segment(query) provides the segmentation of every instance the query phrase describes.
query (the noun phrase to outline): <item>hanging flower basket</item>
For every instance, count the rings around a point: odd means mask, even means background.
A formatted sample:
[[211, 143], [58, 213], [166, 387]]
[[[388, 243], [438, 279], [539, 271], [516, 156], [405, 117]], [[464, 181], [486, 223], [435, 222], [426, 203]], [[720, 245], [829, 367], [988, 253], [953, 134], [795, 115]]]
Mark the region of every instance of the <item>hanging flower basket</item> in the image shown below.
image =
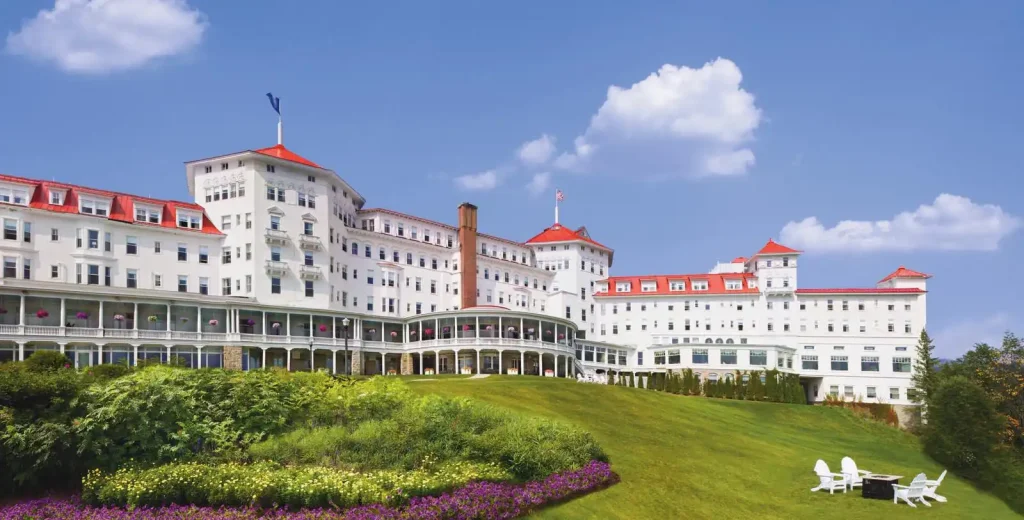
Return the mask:
[[416, 330], [412, 330], [411, 332], [410, 330], [410, 336], [414, 336], [417, 335], [417, 331]]
[[322, 332], [326, 332], [327, 330], [327, 326], [323, 324], [319, 325], [319, 331]]
[[375, 334], [376, 333], [376, 329], [372, 328], [370, 330], [369, 328], [367, 332], [371, 335]]
[[429, 335], [433, 334], [433, 329], [429, 328], [425, 329], [424, 330], [424, 335]]
[[516, 332], [515, 331], [515, 328], [510, 326], [509, 328], [508, 326], [507, 332], [512, 333]]
[[527, 329], [527, 331], [529, 334], [533, 334], [535, 331], [535, 329], [534, 328], [531, 328]]
[[0, 307], [0, 315], [9, 313], [8, 312], [7, 309]]
[[36, 317], [40, 319], [42, 319], [48, 317], [49, 315], [48, 311], [44, 309], [39, 309], [36, 313]]
[[214, 327], [218, 326], [219, 322], [215, 319], [212, 319], [208, 321], [209, 326]]
[[471, 329], [470, 325], [463, 325], [462, 330], [465, 331], [470, 331]]
[[548, 331], [545, 331], [545, 335], [548, 336], [550, 336], [554, 333], [550, 330], [546, 330]]
[[561, 333], [558, 335], [558, 339], [563, 339], [565, 338], [565, 334]]
[[190, 320], [186, 317], [181, 317], [180, 320], [182, 323], [186, 323]]
[[398, 333], [394, 331], [393, 330], [390, 334], [390, 335], [393, 339], [397, 337], [398, 335]]
[[280, 328], [280, 324], [279, 322], [275, 322], [271, 325], [274, 330], [275, 328], [275, 330]]
[[245, 320], [245, 324], [250, 327], [254, 326], [255, 325], [255, 321], [254, 320], [250, 318]]
[[493, 330], [493, 329], [492, 325], [487, 325], [485, 328], [485, 330], [489, 331]]
[[149, 315], [147, 319], [149, 322], [154, 323], [158, 321], [158, 317], [155, 315]]
[[125, 320], [125, 316], [121, 314], [116, 314], [112, 317], [116, 321], [123, 321]]
[[444, 328], [443, 326], [442, 332], [446, 334], [450, 332], [450, 327], [446, 326]]
[[83, 320], [87, 320], [89, 316], [87, 312], [80, 311], [76, 313], [76, 319]]

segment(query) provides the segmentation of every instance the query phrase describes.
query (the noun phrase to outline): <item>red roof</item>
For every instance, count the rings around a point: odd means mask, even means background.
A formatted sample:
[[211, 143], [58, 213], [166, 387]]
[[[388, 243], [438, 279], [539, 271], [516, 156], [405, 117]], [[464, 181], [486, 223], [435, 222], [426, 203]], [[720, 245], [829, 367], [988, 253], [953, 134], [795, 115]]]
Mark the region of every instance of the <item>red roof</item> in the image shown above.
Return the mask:
[[281, 144], [279, 144], [271, 147], [255, 150], [255, 153], [257, 153], [273, 157], [281, 160], [288, 161], [316, 168], [323, 169], [321, 166], [287, 149]]
[[927, 279], [931, 277], [931, 275], [908, 269], [903, 266], [899, 266], [897, 270], [887, 276], [877, 283], [883, 283], [895, 278], [920, 278]]
[[807, 289], [800, 288], [795, 291], [796, 294], [885, 294], [908, 293], [912, 294], [917, 293], [923, 293], [926, 291], [916, 288], [829, 288]]
[[558, 242], [581, 241], [587, 242], [593, 245], [610, 252], [611, 249], [601, 244], [586, 236], [586, 231], [583, 226], [576, 231], [557, 223], [530, 239], [524, 243], [528, 244]]
[[[710, 294], [758, 294], [758, 289], [748, 287], [747, 280], [756, 277], [751, 273], [726, 273], [724, 274], [693, 274], [671, 275], [627, 276], [610, 277], [606, 280], [608, 284], [608, 292], [596, 292], [593, 297], [646, 296], [698, 296]], [[742, 280], [742, 289], [726, 290], [725, 285], [725, 280]], [[706, 281], [709, 289], [702, 291], [692, 290], [692, 281]], [[681, 281], [686, 283], [684, 291], [670, 291], [670, 282]], [[617, 282], [630, 282], [630, 292], [615, 292]], [[656, 289], [652, 291], [642, 291], [642, 282], [649, 282], [656, 281]]]
[[[79, 214], [79, 194], [92, 195], [110, 199], [111, 203], [107, 219], [127, 223], [145, 226], [156, 226], [218, 235], [222, 234], [209, 219], [201, 205], [193, 203], [150, 198], [52, 181], [45, 181], [0, 174], [0, 181], [24, 184], [30, 193], [28, 207], [58, 213]], [[158, 207], [161, 211], [161, 224], [134, 221], [134, 206], [135, 202]], [[185, 209], [202, 213], [202, 227], [197, 230], [177, 227], [177, 209]], [[50, 190], [64, 191], [63, 203], [59, 205], [50, 204]]]
[[731, 263], [745, 263], [747, 260], [747, 258], [741, 256], [734, 259], [733, 259]]
[[753, 256], [773, 254], [798, 254], [802, 252], [780, 244], [769, 238], [768, 242]]

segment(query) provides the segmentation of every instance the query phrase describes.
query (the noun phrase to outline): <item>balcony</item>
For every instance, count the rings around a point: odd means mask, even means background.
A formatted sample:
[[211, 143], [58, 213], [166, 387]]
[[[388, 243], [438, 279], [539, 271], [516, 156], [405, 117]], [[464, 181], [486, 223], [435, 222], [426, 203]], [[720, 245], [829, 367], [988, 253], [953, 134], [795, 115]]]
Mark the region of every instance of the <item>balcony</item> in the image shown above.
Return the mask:
[[785, 286], [779, 287], [765, 287], [761, 289], [765, 294], [772, 295], [788, 294], [792, 294], [794, 289], [793, 287]]
[[278, 276], [284, 276], [289, 272], [289, 268], [287, 263], [280, 261], [268, 260], [265, 267], [267, 275]]
[[288, 234], [286, 231], [279, 229], [267, 228], [265, 233], [266, 243], [273, 245], [286, 245], [290, 239]]
[[313, 251], [319, 251], [323, 249], [323, 245], [319, 237], [312, 235], [300, 234], [299, 239], [300, 237], [299, 246], [301, 249]]
[[322, 270], [319, 266], [305, 265], [300, 265], [300, 278], [304, 280], [319, 280], [323, 278]]

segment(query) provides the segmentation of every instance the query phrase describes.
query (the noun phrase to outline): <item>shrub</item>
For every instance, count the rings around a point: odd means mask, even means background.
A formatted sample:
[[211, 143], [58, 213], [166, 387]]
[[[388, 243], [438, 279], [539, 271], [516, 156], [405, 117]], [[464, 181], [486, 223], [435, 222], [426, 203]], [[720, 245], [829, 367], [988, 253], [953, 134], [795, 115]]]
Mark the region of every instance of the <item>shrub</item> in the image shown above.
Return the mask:
[[935, 392], [929, 411], [929, 416], [923, 440], [926, 452], [938, 461], [948, 466], [967, 478], [977, 479], [986, 468], [998, 443], [1003, 424], [991, 400], [981, 387], [964, 377], [958, 376], [945, 381]]
[[366, 504], [380, 504], [395, 505], [407, 502], [410, 497], [440, 494], [474, 481], [507, 479], [509, 475], [494, 465], [454, 462], [426, 470], [398, 471], [378, 471], [363, 474], [345, 470], [321, 467], [286, 468], [271, 462], [263, 462], [250, 465], [231, 463], [214, 464], [176, 463], [145, 469], [123, 468], [109, 474], [94, 469], [83, 481], [82, 500], [93, 505], [155, 506], [185, 503], [199, 505], [258, 505], [264, 507], [279, 505], [298, 507], [350, 507]]
[[86, 369], [85, 373], [90, 382], [105, 381], [118, 378], [128, 374], [133, 370], [126, 364], [120, 362], [115, 364], [104, 364], [91, 366]]
[[25, 369], [31, 372], [51, 372], [66, 368], [71, 368], [68, 358], [64, 355], [57, 351], [47, 350], [35, 351], [24, 362]]

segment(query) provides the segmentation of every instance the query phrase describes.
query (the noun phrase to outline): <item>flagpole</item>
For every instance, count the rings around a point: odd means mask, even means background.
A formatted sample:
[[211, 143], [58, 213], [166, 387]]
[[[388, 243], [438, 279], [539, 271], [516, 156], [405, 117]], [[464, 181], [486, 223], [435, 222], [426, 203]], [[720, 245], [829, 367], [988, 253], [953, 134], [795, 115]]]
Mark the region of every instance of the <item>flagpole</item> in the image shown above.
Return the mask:
[[555, 224], [559, 224], [559, 210], [558, 201], [557, 190], [556, 193], [555, 214]]
[[282, 116], [280, 110], [280, 102], [278, 99], [278, 110], [279, 118], [277, 128], [277, 145], [283, 145], [283, 127]]

